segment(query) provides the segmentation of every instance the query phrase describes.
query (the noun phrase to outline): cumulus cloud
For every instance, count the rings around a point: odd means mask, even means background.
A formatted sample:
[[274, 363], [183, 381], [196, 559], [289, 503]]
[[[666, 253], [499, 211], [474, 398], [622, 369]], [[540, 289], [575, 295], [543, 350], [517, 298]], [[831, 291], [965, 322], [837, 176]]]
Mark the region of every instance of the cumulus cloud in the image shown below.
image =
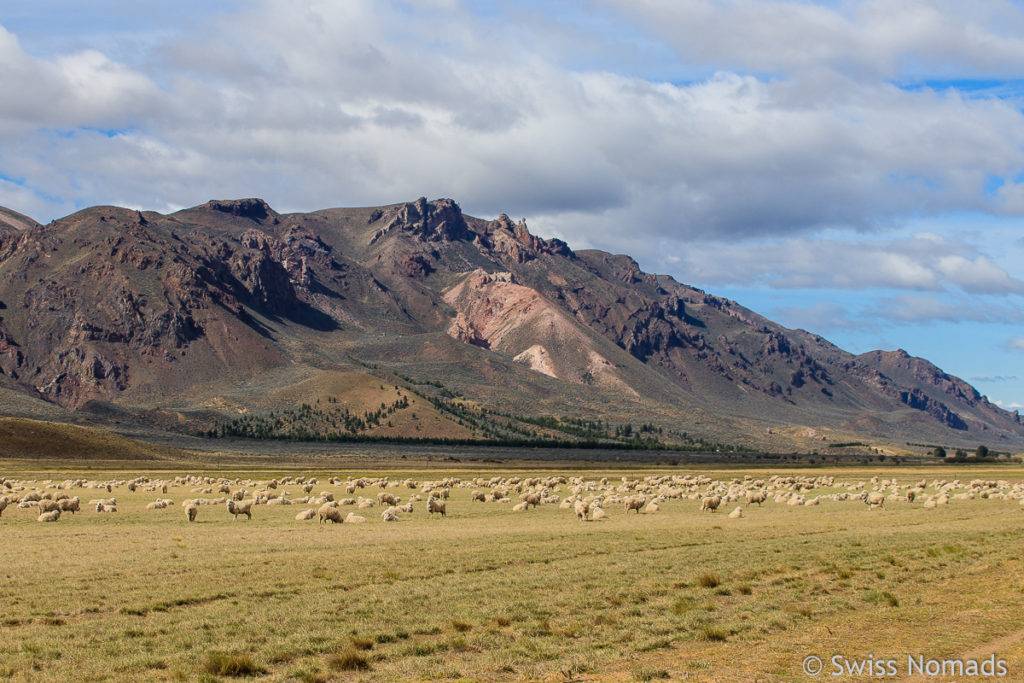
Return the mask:
[[824, 301], [817, 301], [809, 305], [803, 306], [783, 306], [772, 310], [772, 317], [789, 327], [823, 332], [840, 329], [863, 328], [863, 321], [856, 320], [849, 310], [832, 302]]
[[[46, 60], [27, 55], [9, 31], [0, 35], [5, 90], [27, 94], [0, 104], [0, 171], [18, 169], [38, 191], [82, 203], [120, 199], [149, 200], [137, 171], [142, 159], [153, 161], [141, 178], [160, 186], [163, 203], [186, 204], [233, 193], [262, 194], [284, 210], [313, 209], [330, 204], [391, 202], [422, 195], [455, 197], [470, 211], [490, 216], [503, 211], [537, 218], [533, 223], [572, 239], [607, 244], [626, 231], [640, 238], [714, 241], [798, 234], [836, 225], [874, 231], [901, 217], [959, 210], [1024, 213], [1024, 203], [985, 192], [991, 176], [1008, 177], [1024, 170], [1024, 117], [1014, 104], [997, 98], [965, 99], [955, 91], [911, 90], [833, 69], [768, 77], [742, 73], [750, 65], [709, 60], [727, 68], [686, 83], [655, 81], [625, 73], [566, 67], [525, 27], [505, 28], [454, 3], [308, 2], [300, 10], [281, 0], [261, 0], [211, 18], [198, 36], [176, 35], [130, 65], [115, 62], [94, 48]], [[770, 54], [793, 49], [775, 16], [824, 31], [875, 34], [881, 26], [819, 7], [782, 4], [647, 3], [644, 14], [685, 6], [708, 22], [735, 26], [735, 11], [763, 17]], [[998, 274], [978, 272], [984, 264], [950, 261], [944, 268], [987, 281]], [[128, 161], [121, 168], [93, 169], [96, 153]], [[83, 127], [119, 132], [107, 142], [81, 133]], [[73, 139], [49, 145], [53, 128], [73, 131]], [[918, 287], [933, 270], [905, 274]], [[787, 68], [792, 58], [782, 55], [771, 68]], [[550, 42], [554, 28], [548, 23], [539, 34]]]
[[1004, 0], [978, 0], [967, 5], [950, 0], [861, 0], [823, 5], [789, 0], [737, 0], [725, 3], [708, 0], [604, 0], [608, 4], [622, 8], [626, 19], [639, 13], [645, 24], [677, 50], [687, 61], [757, 72], [785, 72], [829, 68], [861, 75], [899, 77], [907, 71], [929, 74], [997, 73], [1013, 77], [1024, 64], [1024, 15], [1019, 7]]
[[909, 238], [896, 240], [813, 239], [801, 238], [771, 241], [751, 241], [728, 245], [699, 244], [679, 245], [676, 269], [687, 279], [701, 283], [755, 285], [777, 288], [811, 288], [820, 287], [849, 290], [884, 288], [937, 291], [953, 288], [972, 294], [1024, 294], [1024, 282], [1013, 277], [987, 257], [968, 245], [951, 241], [933, 234], [919, 234]]
[[1005, 347], [1007, 350], [1014, 351], [1024, 351], [1024, 337], [1012, 337], [1006, 342]]
[[1024, 312], [1018, 307], [989, 302], [981, 302], [969, 297], [940, 296], [909, 293], [902, 293], [894, 295], [882, 297], [862, 311], [863, 315], [897, 324], [912, 325], [941, 322], [948, 323], [1024, 324]]

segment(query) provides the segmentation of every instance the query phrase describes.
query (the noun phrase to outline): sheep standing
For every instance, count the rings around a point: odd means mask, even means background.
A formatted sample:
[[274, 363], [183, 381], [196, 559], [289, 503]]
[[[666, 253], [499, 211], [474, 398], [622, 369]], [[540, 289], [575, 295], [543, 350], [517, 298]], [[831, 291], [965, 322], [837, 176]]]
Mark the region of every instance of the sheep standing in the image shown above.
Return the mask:
[[702, 500], [701, 511], [709, 511], [713, 513], [717, 510], [721, 502], [721, 497], [717, 495], [704, 498]]
[[9, 499], [5, 496], [0, 496], [0, 518], [4, 510], [9, 504]]
[[343, 523], [343, 518], [339, 509], [333, 506], [329, 503], [325, 503], [319, 508], [318, 512], [319, 524], [324, 524], [328, 520], [334, 523]]
[[868, 493], [864, 496], [864, 501], [870, 509], [877, 507], [884, 508], [885, 495], [881, 492], [876, 491]]
[[583, 521], [587, 521], [589, 513], [589, 504], [583, 500], [579, 500], [575, 502], [574, 509], [578, 520]]
[[198, 512], [198, 506], [194, 504], [191, 504], [185, 507], [185, 512], [188, 522], [193, 522], [196, 520]]
[[63, 512], [69, 512], [73, 513], [80, 511], [80, 499], [77, 495], [71, 498], [61, 499], [59, 502], [59, 509]]
[[253, 500], [248, 500], [240, 502], [230, 499], [226, 503], [227, 507], [227, 511], [234, 516], [234, 520], [237, 520], [238, 515], [242, 514], [246, 515], [249, 520], [251, 520], [251, 509], [254, 502]]
[[627, 513], [631, 510], [635, 510], [638, 515], [646, 502], [646, 497], [643, 495], [638, 495], [636, 496], [631, 496], [624, 499], [625, 512]]
[[761, 490], [762, 491], [757, 491], [749, 492], [746, 497], [747, 502], [748, 506], [752, 504], [756, 503], [760, 506], [767, 500], [767, 495], [765, 491]]
[[439, 513], [442, 517], [446, 517], [446, 503], [438, 498], [430, 497], [427, 501], [427, 508], [428, 512], [431, 516], [435, 513]]

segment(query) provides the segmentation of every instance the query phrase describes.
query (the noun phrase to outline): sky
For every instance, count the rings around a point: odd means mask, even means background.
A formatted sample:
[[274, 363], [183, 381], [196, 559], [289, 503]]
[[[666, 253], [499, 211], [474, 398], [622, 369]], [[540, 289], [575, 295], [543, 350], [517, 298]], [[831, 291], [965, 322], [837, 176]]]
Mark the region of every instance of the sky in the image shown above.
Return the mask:
[[0, 6], [0, 205], [47, 222], [89, 205], [110, 204], [167, 212], [217, 198], [262, 197], [281, 212], [451, 197], [470, 215], [525, 217], [534, 234], [565, 239], [573, 247], [632, 254], [643, 268], [734, 300], [786, 326], [813, 331], [854, 353], [901, 348], [965, 379], [1007, 410], [1024, 406], [1024, 3], [1001, 0], [791, 0], [518, 0], [149, 0], [36, 0]]

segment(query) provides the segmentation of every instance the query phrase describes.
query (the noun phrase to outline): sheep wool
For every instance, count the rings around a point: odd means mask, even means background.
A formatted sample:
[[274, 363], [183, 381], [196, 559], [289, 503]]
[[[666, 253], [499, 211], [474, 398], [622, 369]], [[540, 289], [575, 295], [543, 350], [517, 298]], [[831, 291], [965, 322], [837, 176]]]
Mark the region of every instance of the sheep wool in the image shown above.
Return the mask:
[[41, 514], [37, 517], [37, 521], [42, 522], [55, 522], [59, 520], [61, 513], [59, 509], [56, 509], [51, 511], [45, 512]]
[[344, 520], [339, 509], [329, 503], [326, 503], [318, 509], [319, 524], [325, 524], [328, 520], [334, 523], [343, 523]]

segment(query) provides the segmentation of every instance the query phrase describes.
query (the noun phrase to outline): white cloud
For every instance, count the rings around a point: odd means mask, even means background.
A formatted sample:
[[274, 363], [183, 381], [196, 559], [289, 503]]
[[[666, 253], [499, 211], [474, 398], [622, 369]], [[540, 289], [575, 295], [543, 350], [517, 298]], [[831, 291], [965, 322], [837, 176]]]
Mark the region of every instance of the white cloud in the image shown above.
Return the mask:
[[735, 0], [725, 3], [708, 0], [606, 0], [606, 4], [621, 7], [627, 20], [639, 13], [646, 25], [675, 48], [686, 61], [757, 72], [788, 72], [829, 68], [860, 75], [896, 77], [908, 71], [928, 74], [997, 73], [1014, 77], [1024, 65], [1024, 16], [1019, 6], [1002, 0], [977, 0], [967, 5], [950, 0], [857, 0], [826, 5], [788, 0]]
[[777, 241], [748, 241], [730, 245], [710, 244], [676, 244], [674, 249], [679, 260], [674, 267], [686, 280], [709, 284], [732, 284], [765, 286], [775, 288], [828, 288], [850, 290], [889, 288], [927, 291], [958, 290], [972, 294], [1024, 294], [1024, 284], [968, 245], [952, 242], [933, 234], [919, 234], [907, 239], [821, 239], [799, 238]]
[[913, 325], [939, 322], [956, 324], [963, 323], [1024, 324], [1024, 314], [1019, 307], [1003, 305], [968, 297], [925, 295], [910, 293], [902, 293], [883, 297], [861, 311], [861, 315], [903, 325]]
[[1024, 351], [1024, 337], [1012, 337], [1006, 342], [1005, 347], [1007, 350], [1014, 351]]

